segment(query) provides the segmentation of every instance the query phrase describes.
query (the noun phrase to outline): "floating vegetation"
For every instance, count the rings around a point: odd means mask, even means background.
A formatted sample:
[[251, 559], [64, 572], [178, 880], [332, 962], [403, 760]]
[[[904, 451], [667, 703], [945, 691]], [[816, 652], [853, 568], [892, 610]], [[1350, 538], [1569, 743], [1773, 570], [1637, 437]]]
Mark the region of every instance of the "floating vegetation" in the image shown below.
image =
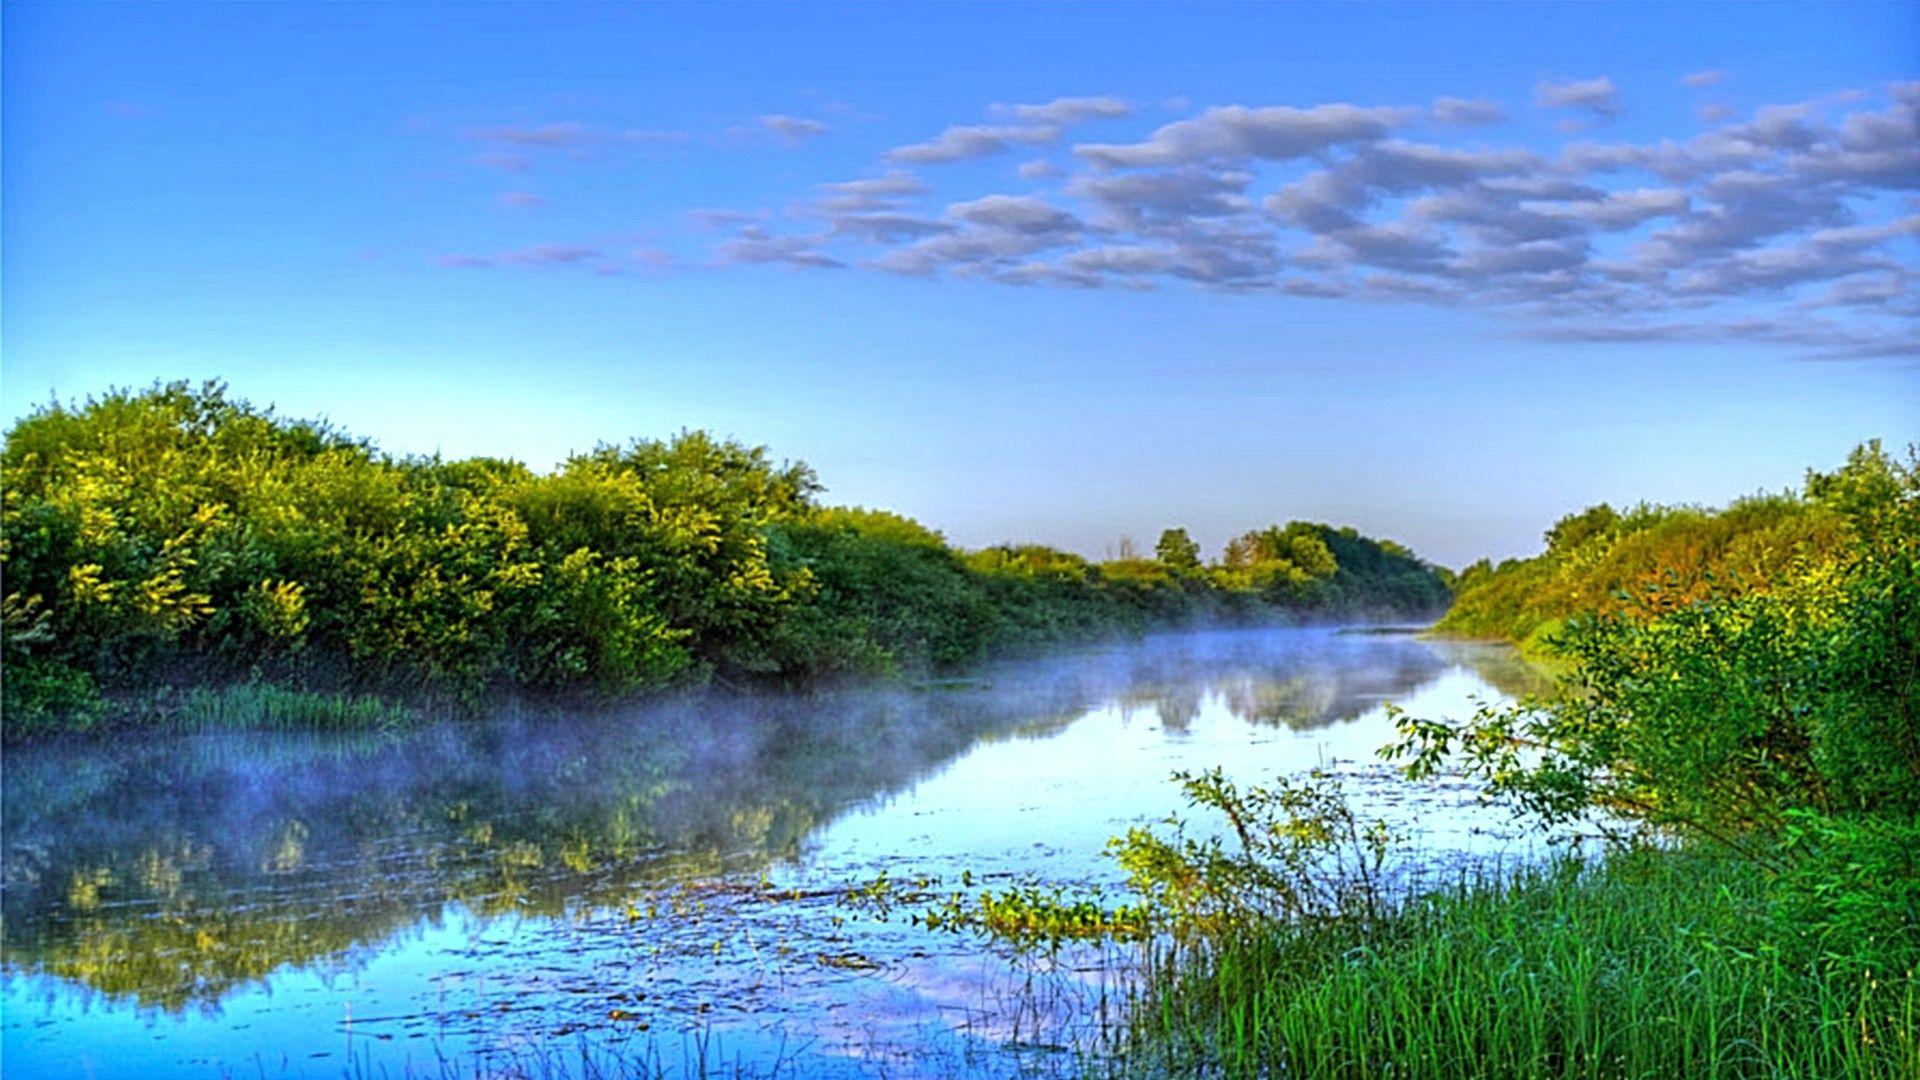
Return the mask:
[[861, 953], [850, 951], [837, 953], [816, 953], [816, 960], [824, 966], [841, 970], [869, 972], [881, 970], [882, 965]]
[[974, 932], [1023, 948], [1052, 949], [1067, 941], [1139, 941], [1151, 936], [1155, 922], [1153, 912], [1143, 905], [1106, 906], [1095, 896], [1063, 886], [1034, 885], [997, 892], [986, 891], [971, 899], [957, 893], [914, 917], [922, 925], [935, 931]]

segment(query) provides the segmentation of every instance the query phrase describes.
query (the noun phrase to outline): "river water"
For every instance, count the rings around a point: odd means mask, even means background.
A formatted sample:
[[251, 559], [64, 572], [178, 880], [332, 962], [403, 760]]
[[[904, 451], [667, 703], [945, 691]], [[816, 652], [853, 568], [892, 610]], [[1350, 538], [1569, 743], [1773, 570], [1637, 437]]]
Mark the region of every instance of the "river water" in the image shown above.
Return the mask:
[[[0, 1065], [9, 1077], [656, 1075], [896, 1076], [1073, 1072], [1077, 1038], [1118, 995], [1107, 971], [1036, 972], [979, 941], [913, 924], [916, 899], [1036, 880], [1110, 887], [1121, 875], [1102, 853], [1107, 838], [1183, 809], [1172, 771], [1220, 766], [1241, 782], [1321, 767], [1343, 774], [1367, 813], [1392, 820], [1422, 857], [1529, 855], [1531, 846], [1459, 782], [1409, 785], [1381, 767], [1373, 752], [1393, 735], [1386, 702], [1423, 716], [1463, 718], [1476, 702], [1538, 689], [1538, 678], [1501, 647], [1429, 641], [1398, 633], [1289, 629], [1181, 633], [999, 666], [951, 683], [800, 695], [696, 697], [569, 721], [510, 719], [383, 735], [225, 734], [22, 747], [6, 754], [4, 782], [4, 989], [0, 989]], [[843, 899], [883, 874], [906, 899], [885, 912]]]

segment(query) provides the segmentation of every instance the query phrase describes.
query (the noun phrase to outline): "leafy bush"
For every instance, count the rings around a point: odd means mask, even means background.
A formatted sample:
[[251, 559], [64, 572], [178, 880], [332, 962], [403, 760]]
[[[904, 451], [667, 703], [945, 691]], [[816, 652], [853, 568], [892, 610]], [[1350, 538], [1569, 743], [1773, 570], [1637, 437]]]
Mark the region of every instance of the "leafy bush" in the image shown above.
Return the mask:
[[[1829, 563], [1851, 534], [1851, 518], [1832, 500], [1814, 495], [1818, 474], [1811, 474], [1804, 495], [1762, 495], [1736, 501], [1723, 510], [1642, 505], [1621, 514], [1605, 503], [1561, 519], [1546, 532], [1547, 549], [1538, 556], [1491, 565], [1483, 560], [1463, 570], [1454, 584], [1454, 600], [1436, 628], [1460, 635], [1506, 639], [1536, 653], [1549, 652], [1548, 643], [1569, 619], [1601, 613], [1645, 617], [1711, 596], [1723, 598], [1775, 588], [1807, 566]], [[1876, 443], [1856, 451], [1856, 456], [1887, 464]]]
[[1764, 580], [1748, 578], [1727, 589], [1710, 580], [1621, 602], [1615, 609], [1570, 620], [1552, 645], [1569, 663], [1570, 692], [1549, 701], [1486, 709], [1464, 724], [1403, 717], [1403, 739], [1387, 753], [1408, 758], [1414, 776], [1459, 766], [1528, 812], [1550, 821], [1584, 817], [1595, 809], [1736, 853], [1769, 874], [1776, 951], [1846, 978], [1866, 972], [1911, 973], [1920, 962], [1920, 620], [1920, 461], [1895, 462], [1869, 444], [1835, 474], [1809, 476], [1803, 516], [1835, 527], [1841, 539]]
[[787, 621], [779, 647], [785, 670], [809, 674], [955, 666], [981, 658], [990, 650], [1000, 629], [1000, 616], [984, 589], [940, 536], [908, 519], [878, 511], [827, 510], [807, 519], [785, 523], [780, 530], [785, 556], [807, 567], [814, 590]]
[[1134, 891], [1143, 898], [1142, 907], [1159, 928], [1181, 940], [1311, 920], [1369, 920], [1385, 910], [1384, 869], [1392, 838], [1384, 823], [1358, 817], [1333, 776], [1315, 770], [1302, 780], [1279, 776], [1271, 783], [1241, 789], [1217, 770], [1174, 774], [1190, 806], [1217, 812], [1229, 826], [1225, 834], [1190, 835], [1183, 820], [1169, 821], [1170, 834], [1137, 827], [1109, 845]]
[[1553, 647], [1570, 665], [1571, 692], [1552, 701], [1484, 711], [1466, 725], [1408, 719], [1397, 753], [1410, 755], [1415, 773], [1430, 772], [1460, 749], [1466, 769], [1549, 820], [1576, 816], [1597, 805], [1653, 824], [1732, 842], [1753, 831], [1778, 832], [1791, 812], [1913, 814], [1920, 811], [1920, 466], [1893, 466], [1876, 452], [1857, 456], [1838, 479], [1810, 484], [1810, 489], [1858, 491], [1845, 475], [1863, 469], [1898, 480], [1873, 487], [1877, 499], [1840, 508], [1817, 494], [1809, 501], [1845, 524], [1847, 540], [1761, 586], [1677, 601], [1662, 591], [1568, 623]]
[[[112, 689], [172, 677], [188, 681], [272, 678], [302, 684], [438, 688], [472, 701], [494, 686], [636, 690], [724, 661], [777, 624], [805, 577], [779, 574], [767, 561], [762, 532], [771, 519], [811, 508], [812, 476], [801, 466], [774, 467], [762, 452], [692, 434], [581, 455], [546, 477], [509, 462], [394, 459], [320, 424], [288, 420], [229, 398], [221, 387], [174, 384], [139, 393], [114, 392], [75, 408], [47, 406], [15, 425], [5, 447], [4, 563], [6, 572], [9, 733], [60, 715], [77, 725], [81, 679]], [[71, 672], [57, 696], [35, 672]]]
[[[5, 567], [4, 654], [8, 737], [143, 717], [137, 697], [153, 685], [283, 684], [289, 690], [433, 697], [476, 709], [500, 692], [613, 695], [715, 676], [784, 679], [959, 666], [998, 653], [1206, 617], [1343, 611], [1341, 594], [1238, 585], [1200, 568], [1190, 541], [1167, 548], [1175, 563], [1136, 559], [1096, 565], [1074, 554], [1028, 544], [962, 554], [924, 526], [887, 512], [820, 508], [818, 480], [804, 464], [773, 462], [764, 450], [694, 432], [593, 449], [542, 475], [512, 461], [392, 457], [321, 422], [290, 420], [228, 396], [223, 386], [176, 383], [43, 408], [14, 424], [1, 459], [0, 565]], [[1295, 524], [1291, 550], [1328, 581], [1372, 581], [1378, 566], [1341, 567], [1319, 537], [1332, 529]], [[1410, 596], [1430, 602], [1439, 575], [1408, 556], [1389, 569], [1425, 578]], [[1341, 533], [1358, 561], [1372, 542]]]

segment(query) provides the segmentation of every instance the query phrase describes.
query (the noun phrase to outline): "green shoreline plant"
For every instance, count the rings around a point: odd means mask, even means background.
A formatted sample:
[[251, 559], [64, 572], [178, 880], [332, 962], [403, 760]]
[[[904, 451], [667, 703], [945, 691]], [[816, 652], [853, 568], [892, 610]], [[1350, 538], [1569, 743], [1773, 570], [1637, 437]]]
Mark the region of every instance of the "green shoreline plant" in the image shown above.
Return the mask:
[[1829, 567], [1848, 542], [1859, 515], [1896, 483], [1900, 467], [1875, 440], [1856, 448], [1843, 468], [1829, 475], [1810, 470], [1800, 491], [1748, 496], [1719, 509], [1641, 503], [1622, 512], [1605, 503], [1563, 517], [1545, 533], [1545, 550], [1532, 557], [1471, 563], [1453, 578], [1454, 600], [1434, 628], [1442, 634], [1512, 641], [1536, 659], [1555, 660], [1551, 642], [1570, 620], [1591, 615], [1627, 614], [1641, 619], [1711, 597], [1719, 599], [1772, 590], [1813, 568]]
[[[261, 702], [260, 724], [373, 722], [369, 696], [387, 701], [392, 716], [477, 712], [505, 698], [605, 699], [709, 681], [787, 682], [954, 669], [999, 654], [1189, 622], [1438, 613], [1449, 597], [1442, 574], [1398, 545], [1303, 521], [1247, 533], [1207, 566], [1180, 530], [1168, 530], [1157, 558], [1126, 557], [1101, 563], [1039, 545], [1003, 545], [967, 553], [913, 520], [881, 511], [825, 506], [812, 470], [700, 432], [593, 448], [542, 474], [512, 460], [395, 457], [322, 421], [293, 420], [229, 396], [222, 385], [174, 383], [42, 407], [9, 429], [0, 463], [1, 658], [6, 738], [172, 720], [248, 724], [245, 701]], [[195, 693], [223, 692], [218, 708]]]

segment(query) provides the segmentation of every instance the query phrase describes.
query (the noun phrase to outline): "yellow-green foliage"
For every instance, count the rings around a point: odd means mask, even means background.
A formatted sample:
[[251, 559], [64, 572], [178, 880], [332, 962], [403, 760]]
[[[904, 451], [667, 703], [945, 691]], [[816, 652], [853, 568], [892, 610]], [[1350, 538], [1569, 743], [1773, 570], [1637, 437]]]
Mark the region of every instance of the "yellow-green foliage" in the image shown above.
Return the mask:
[[1215, 581], [1224, 589], [1253, 592], [1270, 601], [1306, 609], [1368, 611], [1389, 614], [1427, 611], [1446, 606], [1451, 596], [1442, 578], [1400, 544], [1361, 536], [1356, 530], [1296, 520], [1283, 527], [1276, 526], [1244, 534], [1228, 544], [1220, 565], [1212, 570]]
[[1833, 475], [1810, 473], [1804, 493], [1752, 496], [1719, 509], [1641, 505], [1621, 514], [1605, 503], [1562, 519], [1546, 533], [1547, 549], [1537, 556], [1491, 565], [1483, 561], [1462, 571], [1455, 583], [1455, 600], [1437, 629], [1464, 635], [1506, 639], [1540, 650], [1568, 618], [1578, 615], [1670, 611], [1710, 595], [1729, 596], [1770, 589], [1803, 575], [1823, 573], [1850, 534], [1845, 490], [1855, 474], [1883, 472], [1893, 466], [1876, 441], [1856, 450], [1847, 466]]
[[[166, 685], [282, 683], [295, 690], [402, 692], [473, 706], [495, 691], [623, 693], [718, 672], [774, 678], [957, 665], [997, 652], [1076, 638], [1133, 633], [1170, 620], [1257, 614], [1277, 609], [1346, 610], [1385, 596], [1398, 611], [1434, 610], [1445, 592], [1435, 571], [1390, 545], [1302, 522], [1266, 532], [1287, 539], [1256, 571], [1199, 568], [1188, 543], [1170, 548], [1173, 563], [1134, 559], [1104, 565], [1039, 545], [995, 547], [966, 556], [922, 524], [879, 510], [819, 508], [815, 476], [802, 464], [774, 464], [762, 450], [692, 432], [579, 453], [546, 475], [509, 460], [392, 457], [323, 423], [291, 420], [229, 397], [221, 386], [178, 383], [38, 409], [7, 433], [1, 525], [8, 735], [152, 715], [153, 707], [124, 699]], [[1399, 551], [1390, 569], [1421, 586], [1396, 594], [1303, 588], [1279, 567], [1302, 567], [1320, 585], [1382, 576], [1368, 558]]]
[[114, 392], [75, 408], [49, 405], [15, 425], [4, 451], [8, 703], [34, 713], [33, 691], [75, 675], [108, 683], [162, 671], [307, 677], [321, 671], [359, 683], [421, 682], [464, 695], [490, 686], [640, 688], [720, 659], [736, 636], [775, 623], [807, 576], [769, 564], [762, 533], [768, 521], [807, 510], [815, 484], [804, 466], [774, 467], [759, 451], [693, 434], [579, 455], [546, 477], [509, 462], [392, 458], [320, 424], [292, 421], [228, 398], [220, 387], [174, 384], [139, 393]]
[[1153, 921], [1147, 908], [1133, 905], [1108, 906], [1096, 898], [1069, 891], [1065, 887], [1029, 885], [1011, 888], [1000, 892], [984, 891], [975, 898], [958, 892], [914, 915], [912, 921], [936, 931], [977, 933], [1027, 950], [1056, 949], [1066, 942], [1091, 940], [1140, 941], [1153, 934]]

